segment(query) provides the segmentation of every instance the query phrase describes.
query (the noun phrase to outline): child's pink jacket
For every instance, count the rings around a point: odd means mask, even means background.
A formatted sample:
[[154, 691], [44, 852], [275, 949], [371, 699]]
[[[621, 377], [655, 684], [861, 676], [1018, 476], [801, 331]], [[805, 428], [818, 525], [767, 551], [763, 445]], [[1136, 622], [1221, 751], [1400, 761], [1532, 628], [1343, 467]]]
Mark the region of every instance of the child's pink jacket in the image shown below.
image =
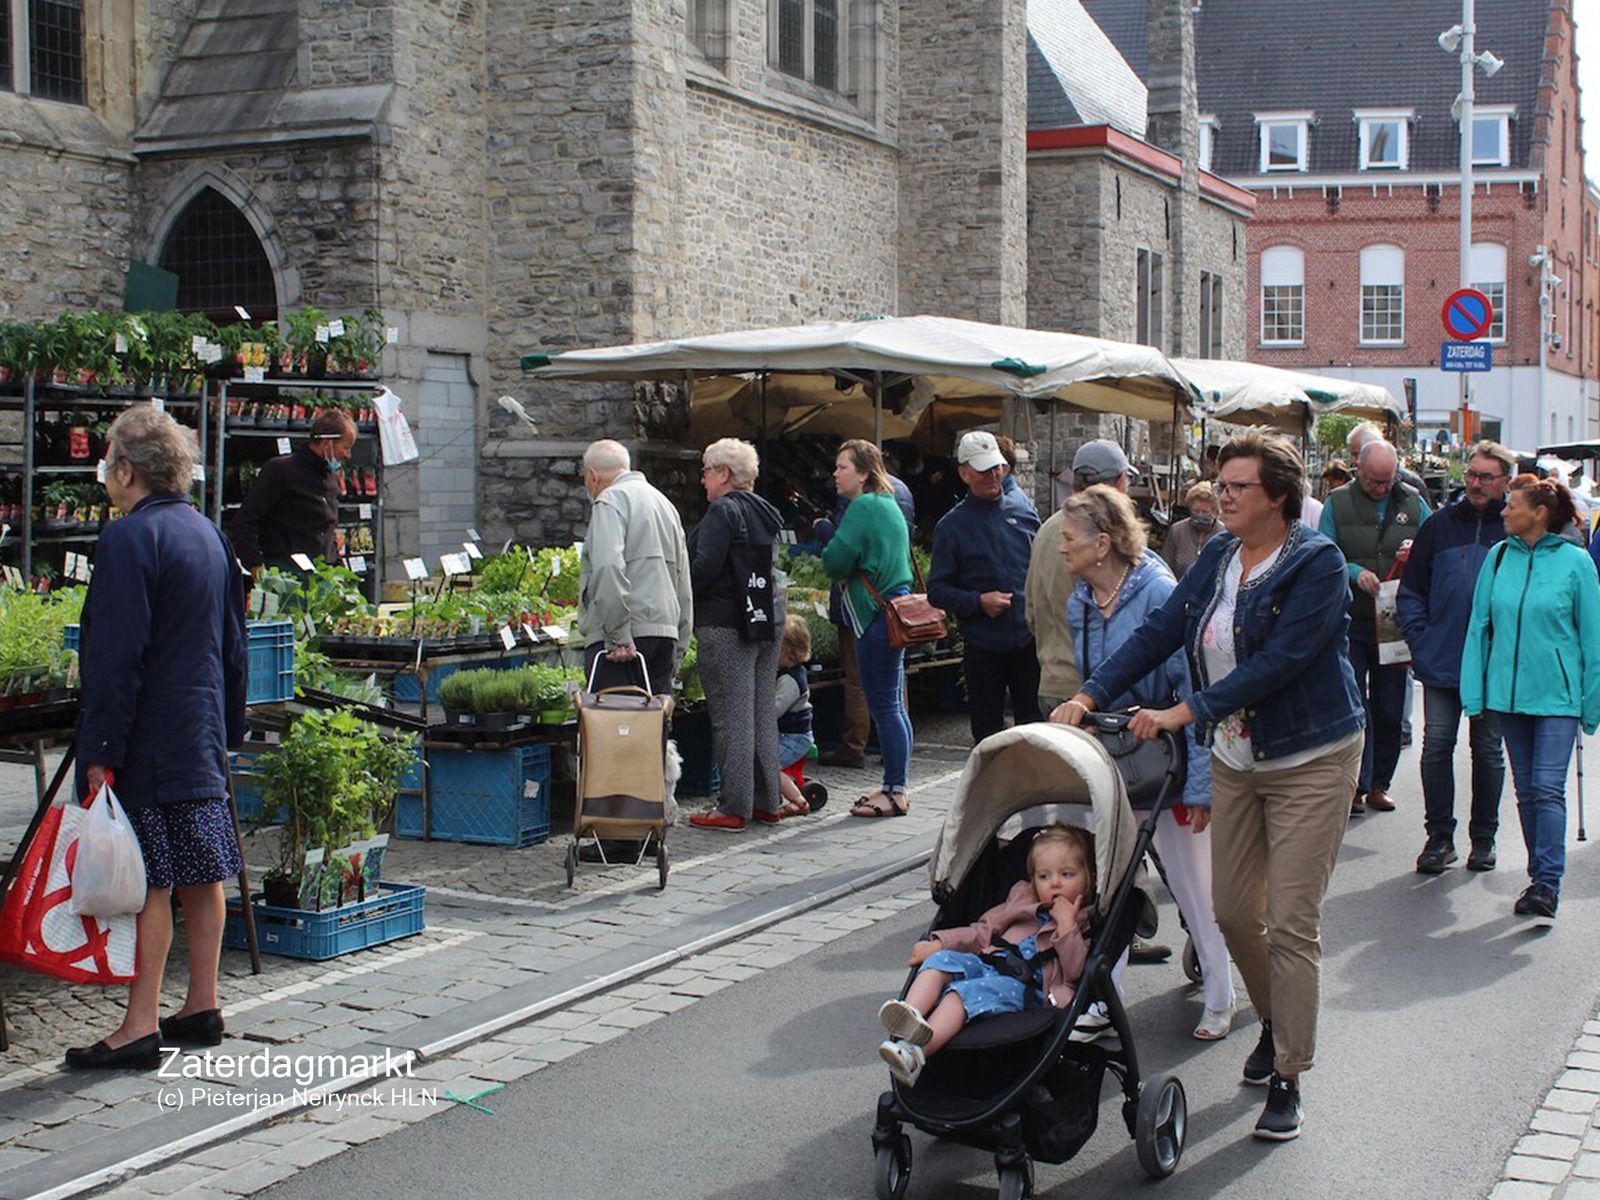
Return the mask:
[[1038, 953], [1054, 952], [1043, 963], [1044, 989], [1052, 1006], [1064, 1008], [1071, 1003], [1087, 957], [1088, 945], [1084, 936], [1090, 917], [1090, 907], [1086, 904], [1080, 913], [1078, 927], [1061, 932], [1052, 919], [1041, 926], [1037, 915], [1039, 904], [1031, 882], [1024, 879], [1014, 886], [1004, 902], [990, 909], [973, 925], [936, 931], [929, 935], [941, 948], [976, 954], [986, 953], [997, 948], [994, 939], [998, 934], [1015, 947], [1030, 935], [1035, 936]]

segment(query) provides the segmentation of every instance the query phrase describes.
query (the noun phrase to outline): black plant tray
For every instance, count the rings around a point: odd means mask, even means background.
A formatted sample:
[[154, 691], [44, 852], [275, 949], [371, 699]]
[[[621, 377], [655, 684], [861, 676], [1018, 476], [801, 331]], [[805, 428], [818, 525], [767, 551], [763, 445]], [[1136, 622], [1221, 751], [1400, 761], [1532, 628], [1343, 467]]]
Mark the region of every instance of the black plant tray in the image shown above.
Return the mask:
[[[343, 635], [322, 635], [319, 644], [320, 652], [334, 660], [415, 662], [418, 648], [418, 640], [403, 638], [378, 638]], [[423, 660], [451, 655], [504, 650], [499, 634], [490, 633], [452, 638], [432, 638], [421, 641]]]
[[541, 736], [543, 730], [560, 727], [542, 726], [534, 722], [520, 721], [506, 728], [490, 729], [475, 725], [431, 724], [426, 728], [425, 743], [447, 744], [453, 746], [502, 749], [550, 739]]
[[0, 737], [13, 737], [18, 735], [71, 729], [75, 726], [79, 709], [79, 697], [75, 694], [68, 698], [17, 706], [0, 710]]

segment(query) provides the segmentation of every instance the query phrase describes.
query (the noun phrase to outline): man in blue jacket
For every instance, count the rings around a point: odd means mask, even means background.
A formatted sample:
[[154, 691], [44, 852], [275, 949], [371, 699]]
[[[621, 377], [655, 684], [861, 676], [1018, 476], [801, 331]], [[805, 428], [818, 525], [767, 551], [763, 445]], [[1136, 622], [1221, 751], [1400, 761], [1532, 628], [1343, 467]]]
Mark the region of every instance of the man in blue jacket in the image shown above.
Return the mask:
[[[1453, 760], [1461, 715], [1460, 665], [1476, 581], [1491, 547], [1505, 538], [1502, 516], [1508, 486], [1516, 468], [1516, 456], [1500, 444], [1484, 440], [1474, 447], [1465, 470], [1465, 493], [1428, 519], [1416, 534], [1396, 598], [1399, 623], [1412, 652], [1412, 669], [1424, 686], [1425, 726], [1420, 764], [1425, 804], [1426, 843], [1415, 865], [1420, 874], [1439, 874], [1456, 861]], [[1488, 871], [1496, 865], [1495, 842], [1505, 771], [1499, 727], [1492, 712], [1468, 721], [1472, 765], [1469, 870]]]
[[964, 671], [971, 712], [970, 721], [974, 743], [1004, 728], [1005, 695], [1009, 692], [1016, 723], [1038, 722], [1039, 665], [1033, 638], [1025, 619], [1025, 587], [1033, 539], [1041, 523], [1033, 505], [1021, 488], [1005, 490], [1005, 460], [993, 434], [976, 430], [962, 436], [957, 453], [959, 475], [970, 493], [935, 527], [931, 569], [928, 582], [930, 602], [958, 617], [964, 645]]

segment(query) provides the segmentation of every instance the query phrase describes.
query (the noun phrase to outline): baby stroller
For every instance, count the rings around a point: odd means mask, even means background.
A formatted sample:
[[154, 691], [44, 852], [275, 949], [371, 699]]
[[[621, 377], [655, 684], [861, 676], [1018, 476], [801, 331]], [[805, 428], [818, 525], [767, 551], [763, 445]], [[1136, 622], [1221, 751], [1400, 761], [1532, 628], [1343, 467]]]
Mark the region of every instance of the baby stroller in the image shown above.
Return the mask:
[[666, 887], [670, 861], [665, 843], [670, 799], [666, 782], [666, 751], [671, 699], [654, 695], [642, 656], [636, 660], [644, 677], [644, 687], [628, 686], [593, 690], [600, 659], [596, 659], [586, 689], [578, 698], [578, 777], [574, 815], [574, 839], [566, 854], [567, 887], [574, 887], [579, 859], [579, 844], [586, 835], [594, 837], [604, 863], [604, 839], [640, 839], [637, 866], [654, 847], [660, 890]]
[[[1045, 1006], [972, 1020], [927, 1064], [913, 1088], [896, 1082], [879, 1099], [873, 1137], [876, 1192], [882, 1200], [902, 1200], [909, 1182], [913, 1147], [902, 1125], [993, 1152], [1001, 1200], [1018, 1200], [1033, 1194], [1033, 1159], [1058, 1164], [1072, 1159], [1096, 1129], [1103, 1077], [1108, 1068], [1124, 1092], [1122, 1114], [1144, 1171], [1157, 1179], [1173, 1173], [1183, 1152], [1187, 1119], [1186, 1094], [1178, 1077], [1163, 1073], [1142, 1080], [1129, 1019], [1112, 982], [1111, 969], [1134, 935], [1153, 927], [1154, 905], [1137, 876], [1158, 816], [1175, 794], [1184, 769], [1180, 745], [1169, 735], [1135, 749], [1125, 713], [1090, 714], [1083, 729], [1044, 723], [1021, 725], [989, 737], [975, 748], [965, 767], [931, 862], [930, 875], [937, 912], [930, 930], [972, 923], [1024, 877], [1035, 826], [1004, 842], [999, 835], [1008, 818], [1030, 809], [1025, 822], [1082, 824], [1094, 832], [1098, 888], [1091, 922], [1089, 955], [1075, 996], [1066, 1010]], [[1095, 1001], [1106, 1005], [1117, 1045], [1070, 1041], [1074, 1026]], [[1136, 827], [1123, 774], [1156, 791], [1150, 816]]]

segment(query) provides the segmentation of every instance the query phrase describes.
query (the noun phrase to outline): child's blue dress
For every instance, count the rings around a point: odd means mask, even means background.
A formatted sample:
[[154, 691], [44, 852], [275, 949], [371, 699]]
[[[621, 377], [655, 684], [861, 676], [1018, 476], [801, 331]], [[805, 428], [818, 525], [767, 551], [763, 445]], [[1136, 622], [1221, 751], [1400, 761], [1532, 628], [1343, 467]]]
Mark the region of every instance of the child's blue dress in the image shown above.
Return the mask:
[[[968, 1019], [988, 1015], [1024, 1011], [1028, 993], [1031, 989], [1036, 1006], [1045, 1003], [1043, 988], [1035, 985], [1030, 989], [1023, 981], [1003, 973], [974, 953], [941, 949], [930, 955], [918, 969], [940, 971], [953, 976], [943, 992], [954, 992], [959, 996]], [[1016, 948], [1028, 960], [1038, 953], [1035, 936], [1029, 935]]]

